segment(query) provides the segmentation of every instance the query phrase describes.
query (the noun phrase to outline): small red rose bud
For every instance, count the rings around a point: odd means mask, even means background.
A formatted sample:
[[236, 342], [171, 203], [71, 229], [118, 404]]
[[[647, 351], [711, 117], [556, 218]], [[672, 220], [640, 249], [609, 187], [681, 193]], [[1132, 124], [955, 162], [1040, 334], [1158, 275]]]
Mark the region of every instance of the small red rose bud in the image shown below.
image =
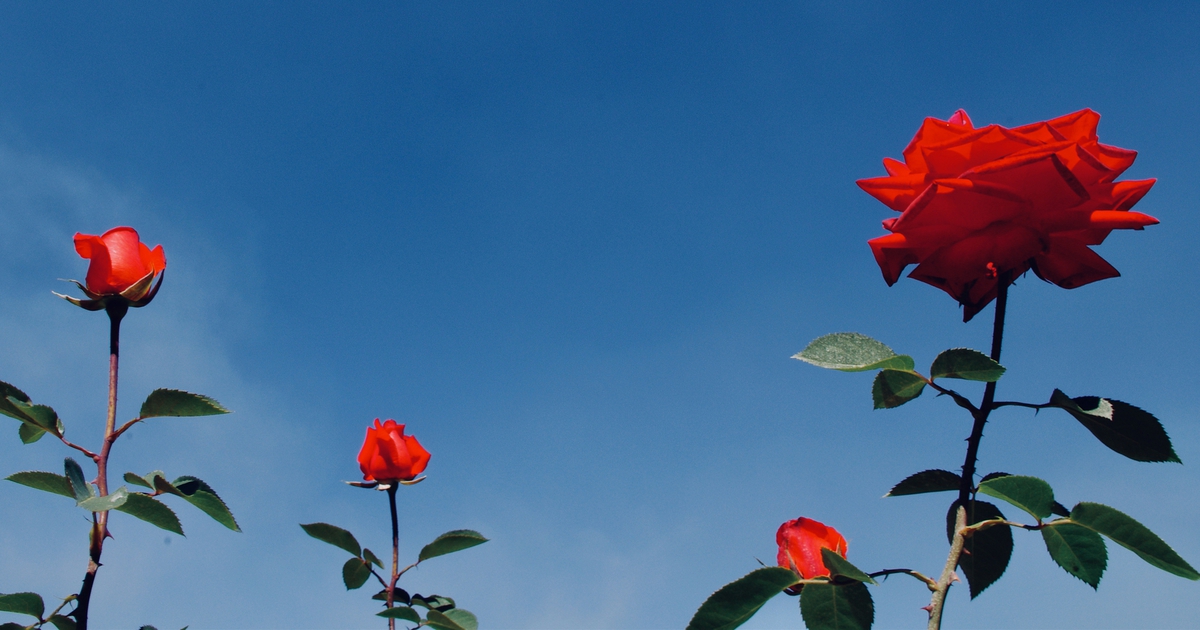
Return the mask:
[[358, 461], [365, 480], [382, 482], [411, 481], [425, 469], [431, 455], [421, 446], [415, 437], [403, 435], [405, 426], [390, 419], [381, 424], [379, 419], [375, 419], [374, 426], [367, 427], [366, 438], [358, 457]]
[[845, 558], [847, 551], [847, 541], [834, 529], [814, 520], [802, 517], [784, 523], [778, 530], [776, 539], [779, 546], [778, 559], [779, 566], [791, 569], [805, 579], [830, 575], [829, 569], [825, 566], [820, 550], [825, 547]]
[[135, 229], [128, 227], [116, 227], [99, 236], [77, 233], [74, 237], [76, 251], [83, 258], [90, 260], [85, 285], [73, 280], [86, 295], [88, 299], [82, 300], [58, 294], [74, 304], [88, 310], [103, 310], [107, 303], [114, 300], [123, 301], [127, 306], [140, 307], [149, 303], [157, 293], [166, 264], [164, 251], [160, 244], [152, 250], [141, 241]]

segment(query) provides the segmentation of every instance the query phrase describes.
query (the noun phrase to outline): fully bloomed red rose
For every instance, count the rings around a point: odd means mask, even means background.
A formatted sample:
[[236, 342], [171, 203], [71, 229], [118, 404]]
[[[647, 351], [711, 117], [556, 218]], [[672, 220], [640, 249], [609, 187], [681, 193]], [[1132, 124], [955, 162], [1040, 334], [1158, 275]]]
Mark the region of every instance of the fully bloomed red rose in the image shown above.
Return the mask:
[[410, 481], [424, 471], [431, 455], [421, 446], [415, 437], [404, 435], [405, 425], [396, 423], [392, 418], [381, 424], [379, 419], [375, 419], [374, 426], [367, 427], [366, 438], [358, 457], [358, 461], [365, 480], [382, 482], [393, 481]]
[[947, 122], [928, 117], [903, 153], [904, 162], [886, 158], [883, 163], [890, 176], [858, 180], [858, 186], [901, 214], [882, 223], [892, 233], [868, 241], [888, 285], [894, 284], [908, 264], [918, 264], [909, 276], [942, 289], [963, 304], [966, 322], [996, 297], [1002, 277], [1009, 283], [1030, 269], [1042, 279], [1068, 289], [1119, 275], [1118, 271], [1088, 247], [1102, 243], [1112, 229], [1140, 229], [1159, 222], [1155, 218], [1129, 210], [1151, 189], [1155, 179], [1114, 182], [1134, 161], [1137, 152], [1099, 143], [1096, 130], [1100, 114], [1088, 109], [1057, 118], [1010, 129], [996, 125], [975, 129], [966, 113], [959, 109]]
[[830, 570], [825, 566], [820, 550], [825, 547], [845, 558], [847, 551], [847, 544], [843, 536], [834, 529], [814, 520], [802, 517], [783, 523], [779, 529], [776, 537], [779, 548], [777, 560], [780, 567], [792, 569], [805, 579], [830, 575]]
[[86, 276], [86, 285], [77, 283], [88, 296], [89, 300], [79, 300], [63, 296], [71, 302], [90, 310], [100, 310], [108, 300], [118, 296], [127, 300], [130, 306], [144, 306], [152, 299], [158, 288], [154, 283], [155, 278], [160, 279], [166, 265], [165, 255], [161, 244], [152, 249], [140, 241], [138, 233], [131, 227], [116, 227], [99, 236], [77, 233], [74, 237], [75, 250], [83, 258], [90, 260], [89, 268]]

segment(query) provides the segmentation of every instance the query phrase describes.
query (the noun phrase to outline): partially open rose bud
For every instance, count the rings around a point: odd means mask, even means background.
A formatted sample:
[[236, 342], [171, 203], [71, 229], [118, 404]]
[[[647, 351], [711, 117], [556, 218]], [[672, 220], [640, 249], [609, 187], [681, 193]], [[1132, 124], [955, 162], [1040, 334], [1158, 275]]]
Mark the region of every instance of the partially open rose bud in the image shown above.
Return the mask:
[[166, 264], [164, 251], [161, 244], [152, 249], [140, 241], [138, 233], [131, 227], [116, 227], [99, 236], [77, 233], [74, 238], [75, 248], [80, 256], [90, 261], [85, 284], [73, 281], [88, 297], [84, 300], [56, 294], [87, 310], [102, 310], [111, 300], [123, 300], [128, 306], [141, 307], [149, 303], [157, 293]]
[[374, 426], [367, 427], [366, 438], [358, 457], [358, 461], [365, 480], [382, 482], [411, 481], [425, 469], [431, 455], [421, 446], [415, 437], [403, 435], [405, 426], [390, 419], [381, 424], [379, 419], [375, 419]]
[[843, 536], [834, 529], [814, 520], [802, 517], [783, 523], [777, 533], [777, 542], [779, 546], [778, 559], [779, 566], [796, 571], [803, 579], [810, 579], [815, 577], [830, 576], [830, 570], [826, 567], [822, 558], [821, 549], [825, 547], [845, 558], [847, 551], [847, 543]]

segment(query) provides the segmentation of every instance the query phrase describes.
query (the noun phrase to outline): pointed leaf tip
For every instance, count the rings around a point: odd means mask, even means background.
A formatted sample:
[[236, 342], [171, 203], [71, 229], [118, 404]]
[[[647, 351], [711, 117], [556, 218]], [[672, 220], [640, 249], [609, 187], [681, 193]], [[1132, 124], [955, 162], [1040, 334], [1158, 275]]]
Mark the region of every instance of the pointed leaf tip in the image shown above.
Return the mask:
[[931, 367], [930, 379], [949, 378], [987, 382], [995, 382], [1004, 374], [1005, 370], [1000, 364], [981, 352], [967, 348], [957, 348], [944, 351], [936, 357]]
[[1135, 461], [1152, 462], [1180, 462], [1168, 436], [1160, 421], [1151, 414], [1133, 405], [1121, 401], [1091, 396], [1071, 398], [1056, 388], [1048, 405], [1063, 409], [1076, 419], [1108, 448]]
[[812, 342], [802, 351], [791, 357], [823, 368], [851, 372], [888, 368], [903, 370], [912, 370], [916, 365], [910, 356], [898, 355], [887, 346], [876, 340], [858, 333], [835, 333], [820, 337]]
[[897, 484], [884, 496], [889, 497], [948, 491], [958, 491], [961, 484], [961, 476], [948, 470], [932, 469], [919, 472], [909, 476]]
[[872, 387], [872, 395], [875, 409], [896, 408], [920, 396], [926, 384], [924, 378], [914, 372], [891, 369], [883, 369], [877, 374]]
[[353, 535], [348, 531], [342, 528], [325, 523], [318, 522], [309, 524], [300, 524], [301, 528], [310, 536], [319, 540], [340, 548], [350, 553], [357, 558], [361, 557], [361, 546]]
[[435, 540], [423, 547], [419, 554], [418, 561], [424, 561], [431, 558], [459, 551], [482, 544], [488, 540], [477, 532], [470, 530], [454, 530], [438, 536]]
[[162, 417], [190, 417], [226, 414], [231, 412], [209, 397], [180, 390], [168, 389], [157, 389], [150, 394], [141, 407], [139, 418]]
[[801, 578], [791, 570], [778, 567], [764, 567], [756, 570], [739, 579], [724, 586], [708, 598], [697, 611], [687, 626], [687, 630], [731, 630], [740, 626], [750, 619], [765, 603], [788, 587], [796, 583]]

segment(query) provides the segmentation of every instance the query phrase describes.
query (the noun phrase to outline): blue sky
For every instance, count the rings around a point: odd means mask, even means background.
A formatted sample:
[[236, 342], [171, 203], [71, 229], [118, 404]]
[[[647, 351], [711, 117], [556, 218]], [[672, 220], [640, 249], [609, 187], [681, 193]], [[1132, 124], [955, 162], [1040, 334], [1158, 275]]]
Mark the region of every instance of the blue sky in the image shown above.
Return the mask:
[[[427, 482], [401, 492], [403, 551], [410, 556], [440, 532], [468, 526], [492, 538], [485, 546], [432, 561], [403, 578], [410, 591], [448, 593], [492, 628], [681, 628], [711, 591], [774, 557], [777, 525], [802, 514], [837, 527], [849, 540], [851, 561], [868, 570], [904, 566], [935, 573], [945, 560], [944, 496], [880, 499], [892, 484], [918, 469], [959, 467], [969, 420], [950, 403], [929, 397], [892, 411], [870, 411], [870, 376], [824, 372], [788, 358], [820, 334], [851, 329], [871, 335], [927, 365], [942, 348], [989, 345], [990, 308], [968, 325], [945, 293], [908, 279], [888, 289], [866, 246], [890, 211], [855, 187], [854, 179], [882, 175], [881, 158], [898, 156], [923, 119], [965, 108], [977, 123], [1015, 126], [1090, 107], [1101, 113], [1100, 140], [1141, 152], [1127, 179], [1160, 179], [1137, 209], [1163, 221], [1142, 233], [1116, 232], [1098, 249], [1124, 276], [1067, 292], [1027, 276], [1013, 290], [1000, 396], [1042, 403], [1053, 388], [1126, 400], [1158, 415], [1185, 464], [1138, 464], [1109, 452], [1063, 413], [999, 412], [986, 434], [979, 468], [1043, 476], [1065, 504], [1097, 500], [1136, 516], [1194, 564], [1200, 563], [1200, 435], [1193, 398], [1197, 341], [1196, 164], [1200, 10], [1193, 3], [767, 3], [722, 5], [695, 3], [131, 3], [105, 6], [25, 1], [0, 9], [0, 376], [61, 413], [72, 438], [97, 443], [106, 388], [106, 322], [50, 295], [87, 268], [71, 249], [71, 234], [130, 224], [168, 253], [168, 276], [156, 302], [125, 319], [121, 417], [157, 386], [204, 392], [236, 411], [228, 417], [147, 422], [116, 444], [113, 470], [197, 475], [216, 487], [245, 529], [236, 535], [180, 505], [186, 539], [117, 515], [92, 615], [98, 627], [286, 628], [379, 627], [366, 593], [341, 586], [341, 552], [308, 538], [295, 524], [323, 520], [349, 528], [377, 552], [388, 546], [385, 496], [348, 487], [365, 427], [377, 416], [403, 421], [433, 454]], [[952, 591], [946, 619], [950, 627], [1189, 627], [1200, 613], [1195, 584], [1161, 572], [1114, 545], [1098, 594], [1052, 564], [1038, 535], [1020, 533], [1009, 574], [972, 603], [963, 587]], [[86, 522], [68, 500], [0, 483], [8, 517], [0, 531], [0, 592], [35, 590], [50, 598], [75, 591], [85, 568]], [[893, 579], [874, 590], [879, 627], [920, 626], [928, 594], [917, 581]], [[22, 447], [14, 423], [0, 447], [4, 472], [59, 468], [67, 450], [49, 440]], [[795, 599], [777, 598], [748, 627], [799, 627]]]

